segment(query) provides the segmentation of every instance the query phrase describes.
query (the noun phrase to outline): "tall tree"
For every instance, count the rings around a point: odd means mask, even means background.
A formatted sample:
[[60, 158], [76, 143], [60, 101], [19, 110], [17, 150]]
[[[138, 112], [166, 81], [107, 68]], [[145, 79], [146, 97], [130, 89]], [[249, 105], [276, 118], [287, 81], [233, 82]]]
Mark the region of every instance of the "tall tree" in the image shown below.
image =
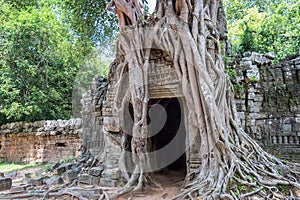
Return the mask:
[[[118, 91], [122, 90], [122, 81], [127, 80], [129, 84], [124, 96], [117, 100], [124, 105], [129, 102], [132, 104], [134, 122], [132, 130], [131, 150], [134, 169], [132, 174], [124, 174], [124, 177], [128, 177], [127, 184], [113, 196], [117, 196], [132, 190], [140, 190], [148, 179], [149, 159], [147, 149], [147, 115], [149, 96], [148, 76], [149, 60], [152, 47], [163, 50], [173, 62], [173, 66], [181, 82], [181, 88], [187, 108], [189, 125], [187, 131], [189, 146], [196, 142], [195, 137], [200, 138], [199, 150], [201, 162], [199, 168], [187, 175], [185, 189], [177, 198], [183, 199], [187, 198], [192, 199], [196, 196], [200, 199], [242, 199], [255, 194], [264, 197], [271, 197], [282, 185], [300, 188], [300, 165], [283, 161], [267, 153], [241, 128], [236, 111], [231, 84], [226, 75], [222, 59], [220, 39], [225, 37], [226, 33], [220, 24], [222, 15], [222, 2], [215, 0], [206, 1], [200, 0], [157, 0], [156, 10], [153, 16], [148, 17], [144, 11], [144, 5], [139, 1], [114, 0], [107, 6], [116, 12], [119, 20], [120, 34], [117, 43], [115, 69], [119, 76]], [[233, 185], [238, 185], [247, 189], [241, 190]], [[125, 110], [120, 107], [121, 114]]]
[[15, 121], [30, 121], [48, 119], [68, 118], [71, 117], [71, 105], [73, 81], [85, 55], [92, 47], [83, 48], [81, 39], [72, 31], [70, 24], [65, 22], [61, 10], [55, 5], [55, 1], [9, 1], [0, 0], [0, 87], [0, 111], [1, 115], [0, 124]]

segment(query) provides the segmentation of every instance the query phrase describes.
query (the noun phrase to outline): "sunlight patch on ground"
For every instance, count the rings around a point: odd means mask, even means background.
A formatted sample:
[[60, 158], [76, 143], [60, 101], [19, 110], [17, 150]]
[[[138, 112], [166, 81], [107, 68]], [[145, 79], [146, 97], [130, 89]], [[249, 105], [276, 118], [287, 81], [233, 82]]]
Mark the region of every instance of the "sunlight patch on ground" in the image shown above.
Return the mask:
[[37, 164], [21, 164], [11, 163], [1, 162], [0, 160], [0, 172], [10, 172], [14, 171], [28, 168], [40, 166]]

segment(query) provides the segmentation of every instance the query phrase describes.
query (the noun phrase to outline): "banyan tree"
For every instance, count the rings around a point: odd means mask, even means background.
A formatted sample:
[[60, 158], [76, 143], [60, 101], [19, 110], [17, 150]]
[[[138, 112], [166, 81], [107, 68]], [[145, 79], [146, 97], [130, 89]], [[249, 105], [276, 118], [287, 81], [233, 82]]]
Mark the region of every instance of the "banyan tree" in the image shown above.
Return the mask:
[[[255, 195], [265, 198], [271, 198], [280, 192], [279, 188], [286, 186], [291, 189], [300, 188], [300, 165], [281, 160], [264, 151], [241, 127], [236, 110], [232, 86], [226, 73], [222, 56], [226, 47], [226, 20], [221, 0], [157, 0], [155, 12], [149, 16], [145, 11], [145, 4], [137, 0], [112, 0], [107, 7], [115, 12], [119, 20], [119, 35], [116, 45], [116, 58], [110, 67], [108, 93], [103, 106], [104, 120], [104, 130], [108, 135], [118, 131], [121, 150], [118, 166], [126, 183], [113, 197], [132, 191], [139, 190], [155, 181], [151, 178], [151, 172], [162, 167], [164, 161], [156, 162], [157, 154], [171, 153], [163, 158], [168, 159], [170, 155], [185, 154], [186, 170], [186, 175], [181, 194], [174, 198], [183, 199], [241, 199]], [[164, 132], [174, 128], [180, 133], [177, 139], [170, 140], [176, 143], [182, 141], [184, 145], [176, 145], [171, 148], [165, 148], [167, 152], [156, 152], [165, 147], [159, 147], [159, 141], [154, 140], [156, 132], [161, 132], [164, 128], [153, 124], [155, 120], [166, 123], [171, 117], [175, 118]], [[243, 186], [245, 190], [239, 190], [235, 185]], [[167, 136], [162, 135], [160, 140]], [[163, 114], [167, 111], [167, 117]], [[292, 191], [289, 195], [293, 196]]]

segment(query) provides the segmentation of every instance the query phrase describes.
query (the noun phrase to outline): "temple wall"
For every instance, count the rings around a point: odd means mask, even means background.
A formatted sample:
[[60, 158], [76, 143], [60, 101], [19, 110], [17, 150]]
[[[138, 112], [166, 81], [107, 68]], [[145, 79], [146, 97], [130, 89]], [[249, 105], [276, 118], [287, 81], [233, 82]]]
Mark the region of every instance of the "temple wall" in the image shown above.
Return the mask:
[[0, 161], [15, 162], [31, 163], [54, 162], [58, 162], [70, 157], [79, 156], [81, 153], [80, 148], [82, 144], [82, 140], [80, 136], [81, 132], [81, 119], [72, 119], [68, 120], [55, 120], [39, 121], [32, 123], [27, 123], [19, 122], [2, 125], [0, 129]]
[[287, 159], [291, 159], [300, 163], [300, 81], [300, 56], [288, 59], [275, 64], [271, 64], [274, 58], [272, 54], [261, 55], [261, 54], [246, 52], [243, 58], [231, 64], [232, 69], [236, 70], [235, 82], [234, 87], [236, 91], [236, 96], [237, 108], [243, 126], [248, 133], [262, 145], [265, 149], [281, 158]]

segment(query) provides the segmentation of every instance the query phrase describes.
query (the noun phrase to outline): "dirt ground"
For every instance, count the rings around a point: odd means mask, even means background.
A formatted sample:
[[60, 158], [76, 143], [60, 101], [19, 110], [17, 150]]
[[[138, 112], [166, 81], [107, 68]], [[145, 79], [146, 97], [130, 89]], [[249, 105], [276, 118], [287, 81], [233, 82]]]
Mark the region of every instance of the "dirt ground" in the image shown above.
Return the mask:
[[[118, 200], [129, 200], [127, 199], [134, 200], [163, 200], [161, 199], [169, 200], [173, 198], [181, 192], [181, 187], [183, 183], [184, 178], [184, 174], [185, 175], [183, 171], [171, 171], [167, 170], [169, 171], [158, 172], [160, 173], [155, 173], [153, 176], [154, 181], [160, 184], [162, 188], [147, 188], [143, 191], [138, 193], [130, 194], [126, 194], [118, 198]], [[110, 192], [112, 191], [107, 191]]]
[[[153, 175], [153, 180], [161, 186], [159, 187], [149, 187], [140, 192], [134, 193], [128, 193], [117, 198], [119, 200], [169, 200], [181, 193], [181, 187], [183, 183], [185, 172], [183, 171], [175, 171], [165, 170], [167, 171], [158, 172]], [[12, 174], [12, 188], [11, 190], [0, 191], [0, 197], [6, 195], [19, 195], [23, 192], [15, 192], [13, 188], [15, 188], [24, 184], [25, 175], [27, 177], [29, 173], [31, 177], [39, 177], [45, 173], [40, 167], [31, 168], [20, 170]], [[114, 193], [119, 188], [112, 188], [82, 185], [79, 185], [79, 187], [92, 189], [93, 188], [100, 188], [108, 194]], [[35, 187], [34, 190], [39, 189], [39, 187]], [[69, 199], [66, 197], [61, 197], [64, 199]], [[51, 185], [49, 189], [52, 189]], [[33, 197], [29, 199], [34, 199]], [[39, 199], [41, 198], [36, 198]]]
[[[181, 192], [181, 187], [183, 184], [185, 173], [184, 171], [177, 171], [165, 170], [167, 171], [158, 172], [153, 174], [153, 180], [162, 187], [153, 187], [145, 188], [143, 191], [135, 193], [128, 193], [117, 198], [119, 200], [171, 200]], [[41, 188], [45, 189], [45, 186], [37, 186], [33, 188], [29, 188], [25, 191], [17, 191], [13, 189], [24, 184], [25, 175], [31, 174], [31, 176], [35, 176], [39, 177], [45, 173], [40, 167], [30, 168], [17, 171], [12, 177], [12, 190], [0, 191], [0, 200], [6, 195], [19, 195], [26, 194], [30, 193], [30, 190], [34, 190], [36, 191]], [[95, 186], [87, 185], [78, 185], [76, 188], [86, 189], [91, 190], [101, 189], [108, 194], [112, 194], [120, 188], [112, 188]], [[58, 199], [71, 199], [71, 196], [62, 196]], [[19, 199], [42, 199], [37, 197], [33, 197], [31, 198], [16, 198]], [[50, 186], [45, 190], [50, 190], [57, 186]], [[300, 189], [294, 192], [300, 197]], [[252, 198], [255, 199], [261, 199], [259, 198]], [[5, 199], [11, 199], [9, 198], [4, 198]]]

